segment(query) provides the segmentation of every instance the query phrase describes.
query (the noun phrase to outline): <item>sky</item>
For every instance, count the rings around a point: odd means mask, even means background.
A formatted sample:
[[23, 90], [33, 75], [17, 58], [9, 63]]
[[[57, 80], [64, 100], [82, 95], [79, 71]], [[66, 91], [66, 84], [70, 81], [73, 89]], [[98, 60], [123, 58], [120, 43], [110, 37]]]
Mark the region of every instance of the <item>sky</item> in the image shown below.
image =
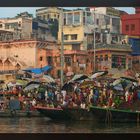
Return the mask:
[[[0, 7], [0, 18], [14, 17], [18, 14], [22, 12], [23, 12], [27, 11], [28, 13], [33, 14], [34, 18], [35, 16], [36, 9], [42, 8], [40, 7]], [[123, 10], [129, 13], [130, 14], [134, 14], [135, 13], [135, 9], [130, 7], [114, 7], [120, 10]], [[72, 7], [70, 8], [69, 6], [70, 10]], [[79, 7], [74, 7], [77, 8]]]

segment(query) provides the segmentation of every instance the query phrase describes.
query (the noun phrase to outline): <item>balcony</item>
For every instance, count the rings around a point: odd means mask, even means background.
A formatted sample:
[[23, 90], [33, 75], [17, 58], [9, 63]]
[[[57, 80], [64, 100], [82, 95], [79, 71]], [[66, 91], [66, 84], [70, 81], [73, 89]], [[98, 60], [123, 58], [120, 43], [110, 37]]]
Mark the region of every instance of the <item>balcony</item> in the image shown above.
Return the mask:
[[103, 44], [100, 43], [96, 44], [96, 50], [102, 50], [100, 49], [105, 50], [114, 50], [127, 51], [131, 52], [132, 50], [130, 46], [131, 45], [125, 44]]
[[45, 35], [43, 36], [39, 36], [36, 34], [30, 34], [32, 35], [28, 34], [28, 36], [21, 36], [20, 34], [14, 35], [14, 34], [10, 32], [9, 34], [6, 34], [7, 32], [4, 33], [1, 33], [0, 36], [0, 42], [7, 41], [23, 40], [27, 41], [25, 40], [30, 40], [45, 41], [51, 41], [55, 42], [56, 41], [55, 38]]

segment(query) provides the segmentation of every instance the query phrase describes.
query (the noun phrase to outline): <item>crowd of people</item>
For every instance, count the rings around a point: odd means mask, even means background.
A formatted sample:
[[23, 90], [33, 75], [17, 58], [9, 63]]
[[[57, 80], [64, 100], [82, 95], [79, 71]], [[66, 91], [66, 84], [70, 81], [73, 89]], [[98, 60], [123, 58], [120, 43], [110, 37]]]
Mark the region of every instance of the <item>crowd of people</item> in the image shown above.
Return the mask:
[[100, 80], [102, 81], [96, 80], [98, 81], [94, 81], [92, 86], [88, 86], [88, 85], [84, 87], [80, 87], [80, 83], [74, 83], [73, 86], [73, 91], [69, 93], [68, 91], [62, 91], [63, 93], [63, 105], [70, 107], [75, 107], [88, 108], [90, 105], [102, 107], [107, 108], [105, 107], [117, 108], [121, 108], [128, 109], [134, 106], [132, 105], [134, 104], [138, 101], [140, 101], [140, 88], [139, 86], [135, 87], [134, 85], [130, 88], [122, 91], [116, 90], [111, 86], [110, 87], [112, 81], [106, 81]]
[[19, 107], [16, 107], [20, 110], [27, 110], [27, 111], [36, 109], [33, 107], [38, 106], [44, 106], [53, 108], [57, 107], [58, 108], [64, 107], [73, 108], [79, 108], [88, 109], [90, 105], [92, 105], [107, 108], [105, 107], [118, 108], [123, 108], [127, 109], [131, 107], [135, 102], [140, 101], [140, 86], [134, 86], [134, 85], [130, 88], [126, 90], [120, 91], [115, 90], [112, 86], [110, 86], [113, 81], [111, 80], [100, 80], [96, 79], [89, 84], [85, 84], [83, 87], [80, 82], [74, 82], [70, 84], [70, 88], [61, 89], [58, 87], [51, 87], [51, 88], [41, 84], [39, 88], [35, 88], [31, 90], [25, 91], [24, 91], [22, 87], [18, 86], [13, 87], [13, 88], [6, 91], [3, 90], [1, 94], [1, 98], [0, 109], [3, 110], [10, 109], [11, 105], [10, 104], [12, 100], [16, 100], [19, 101]]

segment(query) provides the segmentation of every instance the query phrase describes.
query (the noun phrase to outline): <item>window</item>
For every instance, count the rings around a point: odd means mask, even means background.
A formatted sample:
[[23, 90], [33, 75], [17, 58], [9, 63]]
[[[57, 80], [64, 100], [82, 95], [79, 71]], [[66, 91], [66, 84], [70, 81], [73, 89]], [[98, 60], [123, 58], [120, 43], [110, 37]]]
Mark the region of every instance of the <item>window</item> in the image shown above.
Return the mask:
[[120, 26], [120, 19], [118, 18], [112, 18], [112, 25], [115, 26]]
[[71, 66], [71, 57], [65, 57], [65, 61], [66, 65]]
[[111, 44], [116, 44], [118, 41], [118, 37], [116, 36], [112, 36]]
[[106, 25], [109, 25], [110, 23], [110, 17], [105, 15], [104, 17]]
[[125, 29], [127, 30], [125, 31], [129, 31], [129, 25], [126, 25]]
[[80, 44], [72, 44], [72, 50], [80, 50]]
[[65, 26], [66, 24], [66, 13], [64, 13], [64, 22], [63, 20]]
[[92, 23], [92, 19], [93, 21], [91, 14], [92, 13], [87, 12], [86, 15], [86, 24], [90, 24], [91, 26]]
[[48, 20], [50, 17], [49, 13], [47, 16]]
[[99, 25], [99, 19], [96, 19], [96, 24]]
[[127, 58], [123, 57], [121, 59], [121, 64], [122, 68], [125, 68], [126, 66], [126, 59]]
[[76, 13], [74, 13], [74, 24], [76, 24], [80, 23], [80, 13], [78, 12]]
[[52, 58], [53, 57], [49, 56], [47, 58], [48, 65], [52, 65], [52, 61], [53, 63], [52, 59]]
[[4, 27], [2, 26], [4, 25], [0, 24], [0, 28]]
[[96, 62], [98, 62], [98, 56], [95, 57]]
[[83, 23], [85, 26], [85, 15], [83, 18]]
[[41, 16], [36, 17], [39, 19], [41, 19]]
[[112, 68], [117, 68], [121, 67], [122, 68], [126, 68], [126, 57], [124, 56], [116, 55], [112, 55]]
[[80, 71], [83, 71], [85, 69], [82, 67], [80, 67]]
[[131, 24], [131, 30], [134, 31], [135, 29], [135, 25], [133, 24]]
[[9, 29], [9, 25], [5, 24], [5, 29]]
[[73, 23], [73, 17], [72, 13], [68, 13], [67, 16], [67, 24], [70, 25]]
[[40, 58], [40, 61], [44, 60], [43, 59], [42, 55]]
[[100, 61], [103, 61], [103, 55], [100, 55]]
[[45, 20], [45, 15], [43, 15], [43, 20]]
[[71, 34], [71, 40], [77, 40], [77, 34], [73, 34], [72, 36]]
[[108, 55], [105, 55], [105, 59], [103, 60], [108, 61]]
[[68, 40], [69, 35], [64, 35], [64, 40]]

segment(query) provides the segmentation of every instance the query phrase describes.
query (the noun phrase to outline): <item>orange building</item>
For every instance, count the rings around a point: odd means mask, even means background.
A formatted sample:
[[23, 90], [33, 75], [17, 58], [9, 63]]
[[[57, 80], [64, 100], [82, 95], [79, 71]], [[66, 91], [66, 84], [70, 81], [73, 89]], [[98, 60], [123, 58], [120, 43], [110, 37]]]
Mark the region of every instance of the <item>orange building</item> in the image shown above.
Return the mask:
[[[52, 66], [51, 75], [55, 78], [60, 78], [60, 72], [61, 68], [60, 57], [61, 56], [60, 51], [60, 44], [56, 44], [55, 42], [42, 41], [32, 40], [25, 41], [23, 40], [19, 40], [21, 41], [1, 42], [0, 45], [0, 69], [1, 75], [3, 72], [8, 75], [9, 73], [11, 74], [17, 72], [15, 71], [19, 69], [34, 68], [39, 68], [43, 67], [47, 65], [51, 65]], [[112, 45], [104, 44], [97, 44], [96, 42], [96, 70], [109, 70], [110, 73], [112, 73], [116, 70], [120, 71], [121, 68], [121, 70], [125, 70], [132, 67], [131, 62], [131, 56], [130, 54], [132, 50], [131, 49], [129, 45], [125, 45], [111, 44]], [[91, 74], [93, 71], [94, 58], [93, 57], [94, 53], [93, 50], [64, 50], [64, 76], [66, 77], [68, 72], [70, 72], [74, 74], [82, 73], [87, 74]]]
[[[87, 51], [83, 51], [69, 50], [64, 50], [64, 75], [66, 76], [68, 72], [72, 72], [73, 74], [80, 73], [91, 73], [90, 69], [88, 68], [90, 67], [88, 63], [87, 64], [88, 56]], [[60, 51], [59, 49], [55, 50], [57, 49], [53, 50], [48, 50], [46, 51], [48, 58], [48, 64], [51, 64], [53, 67], [52, 71], [52, 75], [57, 78], [60, 78], [60, 74], [61, 66], [60, 59], [61, 53], [60, 55]]]
[[[35, 68], [43, 66], [48, 65], [47, 61], [46, 60], [46, 49], [50, 49], [52, 47], [56, 45], [56, 43], [54, 42], [45, 41], [29, 40], [21, 40], [17, 41], [12, 41], [4, 42], [0, 42], [0, 73], [3, 74], [11, 75], [15, 73], [17, 70], [22, 69], [31, 68]], [[39, 60], [43, 59], [42, 60], [42, 61]]]
[[[116, 72], [122, 71], [123, 72], [128, 69], [131, 68], [132, 68], [132, 60], [131, 53], [132, 51], [129, 45], [119, 45], [114, 44], [114, 45], [112, 44], [108, 45], [110, 44], [105, 45], [101, 44], [96, 44], [96, 58], [95, 62], [96, 70], [108, 70], [110, 74], [112, 74]], [[93, 53], [94, 55], [93, 49], [92, 51], [88, 51], [88, 53], [90, 57], [89, 56], [92, 66], [94, 62]]]

